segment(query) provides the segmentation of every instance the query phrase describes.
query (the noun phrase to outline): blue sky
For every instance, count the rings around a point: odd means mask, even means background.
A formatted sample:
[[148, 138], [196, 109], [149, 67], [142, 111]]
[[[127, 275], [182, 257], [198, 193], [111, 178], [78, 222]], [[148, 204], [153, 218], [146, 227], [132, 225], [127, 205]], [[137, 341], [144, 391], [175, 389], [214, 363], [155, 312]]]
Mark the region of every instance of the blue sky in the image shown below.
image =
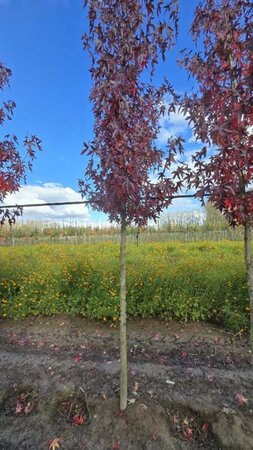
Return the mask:
[[[46, 191], [51, 187], [50, 197], [52, 202], [54, 184], [62, 185], [62, 199], [67, 188], [73, 191], [73, 200], [78, 189], [77, 180], [82, 177], [85, 161], [80, 155], [83, 142], [92, 138], [93, 119], [88, 98], [91, 85], [89, 73], [89, 58], [82, 48], [81, 36], [87, 27], [86, 12], [83, 8], [83, 0], [0, 0], [0, 58], [12, 71], [11, 88], [4, 91], [5, 98], [16, 100], [17, 106], [13, 120], [1, 130], [1, 133], [14, 132], [21, 140], [28, 133], [36, 133], [43, 141], [43, 152], [37, 156], [32, 173], [27, 176], [27, 189], [19, 193], [16, 201], [26, 201], [27, 192], [31, 201], [34, 185], [41, 185], [41, 192], [34, 189], [35, 200], [47, 201]], [[161, 65], [155, 79], [158, 84], [165, 75], [176, 89], [182, 92], [189, 89], [192, 83], [187, 81], [187, 75], [177, 66], [176, 61], [179, 49], [189, 46], [190, 40], [188, 32], [192, 18], [193, 10], [199, 1], [195, 0], [188, 1], [180, 0], [180, 22], [179, 39], [177, 45], [165, 63]], [[175, 129], [187, 133], [185, 125], [181, 117], [175, 117], [174, 123], [162, 122], [161, 143], [166, 135]], [[95, 220], [102, 217], [93, 212], [90, 217]], [[176, 208], [184, 208], [182, 204]], [[185, 210], [189, 208], [185, 202]], [[59, 198], [56, 193], [55, 201]], [[189, 142], [189, 148], [193, 145]]]

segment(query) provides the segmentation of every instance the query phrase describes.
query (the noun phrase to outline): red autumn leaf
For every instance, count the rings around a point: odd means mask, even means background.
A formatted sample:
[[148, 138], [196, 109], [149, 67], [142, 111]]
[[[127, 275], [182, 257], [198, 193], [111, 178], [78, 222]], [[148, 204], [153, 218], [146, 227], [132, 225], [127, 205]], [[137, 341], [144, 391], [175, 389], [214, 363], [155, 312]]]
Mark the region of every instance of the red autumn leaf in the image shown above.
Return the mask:
[[189, 356], [189, 355], [186, 351], [182, 351], [180, 354], [181, 358], [183, 358], [183, 359]]
[[240, 405], [242, 406], [247, 404], [248, 403], [248, 399], [245, 398], [242, 394], [238, 393], [237, 393], [235, 397], [237, 401], [239, 404]]
[[211, 383], [214, 379], [214, 376], [212, 374], [208, 373], [207, 375], [206, 373], [205, 379], [209, 382]]
[[22, 412], [23, 408], [23, 407], [22, 403], [18, 401], [15, 409], [15, 413], [18, 414]]
[[204, 432], [207, 432], [209, 428], [209, 425], [206, 423], [205, 423], [201, 426], [201, 430]]
[[186, 428], [183, 433], [184, 438], [187, 440], [192, 440], [193, 436], [193, 429], [191, 428]]
[[60, 438], [54, 438], [54, 439], [49, 441], [48, 443], [49, 447], [49, 450], [55, 450], [60, 448], [60, 444], [61, 440]]
[[225, 208], [230, 209], [232, 208], [233, 204], [232, 200], [230, 199], [225, 199], [224, 204]]
[[77, 425], [81, 425], [85, 423], [86, 419], [86, 417], [85, 416], [80, 414], [76, 414], [73, 418], [72, 420], [72, 424]]
[[139, 384], [136, 380], [133, 386], [133, 390], [132, 388], [133, 393], [137, 393], [139, 389]]
[[80, 362], [82, 359], [82, 354], [79, 354], [74, 357], [75, 362]]
[[114, 441], [112, 445], [112, 450], [120, 450], [121, 446], [120, 441], [116, 440], [118, 441]]

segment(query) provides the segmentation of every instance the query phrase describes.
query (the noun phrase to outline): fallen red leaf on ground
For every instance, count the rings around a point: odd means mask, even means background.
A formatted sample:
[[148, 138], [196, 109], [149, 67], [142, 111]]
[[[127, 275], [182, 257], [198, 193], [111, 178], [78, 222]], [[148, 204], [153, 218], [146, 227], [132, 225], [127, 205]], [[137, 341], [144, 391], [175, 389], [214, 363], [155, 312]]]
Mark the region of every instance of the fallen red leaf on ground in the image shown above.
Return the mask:
[[201, 426], [201, 430], [204, 432], [207, 432], [209, 427], [210, 426], [206, 423], [205, 423]]
[[235, 397], [238, 403], [242, 406], [247, 404], [248, 403], [248, 399], [247, 399], [242, 395], [243, 394], [237, 393]]
[[139, 390], [139, 383], [136, 381], [135, 381], [132, 391], [135, 393]]
[[49, 447], [49, 450], [55, 450], [60, 448], [60, 444], [61, 440], [60, 438], [54, 438], [54, 439], [49, 441], [48, 443]]
[[15, 409], [15, 413], [17, 414], [21, 413], [23, 409], [23, 405], [18, 401]]
[[193, 437], [193, 429], [189, 428], [186, 428], [183, 433], [184, 438], [187, 440], [191, 440]]
[[114, 441], [112, 445], [112, 450], [120, 450], [121, 447], [120, 442], [121, 441]]
[[75, 425], [81, 425], [85, 423], [86, 419], [86, 417], [80, 414], [77, 414], [73, 417], [72, 422]]

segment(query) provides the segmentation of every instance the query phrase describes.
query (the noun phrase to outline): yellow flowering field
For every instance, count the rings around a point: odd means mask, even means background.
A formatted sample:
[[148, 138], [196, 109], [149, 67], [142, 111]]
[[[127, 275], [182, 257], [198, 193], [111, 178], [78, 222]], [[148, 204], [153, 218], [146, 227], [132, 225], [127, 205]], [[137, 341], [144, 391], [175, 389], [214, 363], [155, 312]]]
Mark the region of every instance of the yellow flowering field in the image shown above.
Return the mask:
[[[128, 315], [132, 317], [156, 317], [172, 320], [208, 320], [221, 324], [226, 328], [235, 331], [246, 329], [248, 325], [249, 313], [242, 243], [238, 242], [222, 241], [224, 242], [166, 243], [148, 243], [137, 246], [130, 244], [127, 251], [127, 289]], [[76, 245], [43, 245], [19, 247], [2, 247], [0, 254], [0, 317], [5, 318], [20, 318], [30, 315], [50, 315], [64, 313], [105, 320], [119, 320], [119, 245], [111, 243], [97, 243]]]

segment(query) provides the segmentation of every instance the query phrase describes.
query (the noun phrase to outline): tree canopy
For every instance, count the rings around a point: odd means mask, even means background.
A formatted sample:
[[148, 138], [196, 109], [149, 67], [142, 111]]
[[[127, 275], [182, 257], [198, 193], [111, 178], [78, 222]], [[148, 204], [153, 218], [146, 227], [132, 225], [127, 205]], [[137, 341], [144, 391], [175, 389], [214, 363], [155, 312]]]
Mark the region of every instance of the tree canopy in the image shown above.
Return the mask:
[[162, 169], [164, 153], [155, 144], [159, 129], [159, 116], [165, 112], [164, 96], [173, 90], [166, 80], [160, 87], [144, 82], [142, 76], [145, 71], [153, 75], [160, 56], [165, 57], [165, 53], [173, 44], [176, 32], [177, 16], [177, 2], [172, 0], [165, 7], [163, 1], [117, 0], [91, 0], [85, 2], [89, 9], [89, 33], [83, 36], [84, 47], [89, 51], [91, 59], [91, 75], [93, 82], [90, 98], [92, 102], [95, 121], [94, 130], [94, 139], [89, 145], [85, 143], [84, 152], [90, 159], [85, 174], [85, 181], [80, 181], [81, 191], [87, 196], [94, 207], [108, 213], [110, 219], [120, 222], [123, 216], [127, 224], [133, 222], [142, 226], [151, 218], [156, 218], [166, 201], [167, 194], [175, 192], [177, 187], [171, 180], [164, 178], [158, 182], [152, 182], [152, 172]]
[[197, 190], [197, 195], [201, 198], [208, 193], [210, 199], [227, 217], [231, 225], [237, 225], [253, 218], [253, 195], [249, 188], [253, 180], [253, 18], [253, 11], [252, 2], [247, 0], [205, 0], [196, 10], [191, 30], [193, 38], [196, 43], [200, 41], [201, 51], [194, 53], [184, 53], [182, 59], [183, 64], [191, 76], [196, 78], [198, 85], [198, 92], [191, 96], [187, 94], [183, 100], [183, 110], [192, 125], [196, 139], [207, 144], [193, 156], [194, 170], [189, 176], [190, 186]]

